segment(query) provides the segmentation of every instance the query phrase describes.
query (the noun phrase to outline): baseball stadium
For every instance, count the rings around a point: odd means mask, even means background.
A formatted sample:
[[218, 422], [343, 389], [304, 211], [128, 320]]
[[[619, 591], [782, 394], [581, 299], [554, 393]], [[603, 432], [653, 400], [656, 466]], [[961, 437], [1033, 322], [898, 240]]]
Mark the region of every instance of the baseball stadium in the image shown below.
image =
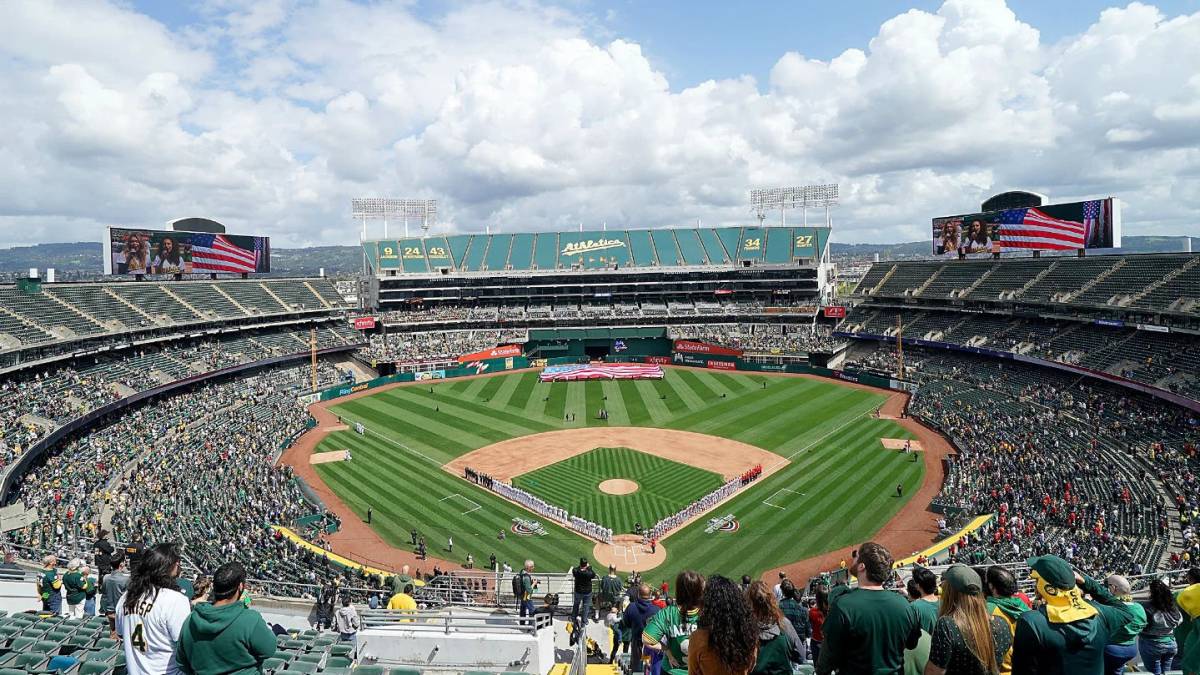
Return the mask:
[[[0, 368], [4, 369], [2, 523], [12, 569], [1, 609], [22, 619], [1, 625], [0, 661], [42, 667], [56, 656], [98, 660], [95, 673], [120, 670], [119, 654], [85, 614], [45, 632], [45, 618], [79, 598], [45, 580], [121, 574], [120, 558], [167, 546], [179, 556], [179, 576], [201, 587], [232, 560], [244, 570], [246, 595], [279, 634], [279, 654], [263, 670], [344, 673], [385, 667], [547, 673], [555, 668], [638, 667], [598, 615], [624, 604], [613, 589], [675, 598], [674, 584], [694, 573], [777, 584], [807, 608], [830, 589], [861, 584], [860, 550], [889, 551], [887, 587], [902, 590], [958, 563], [1001, 570], [1030, 594], [1038, 577], [1029, 556], [1060, 556], [1088, 578], [1119, 574], [1141, 598], [1162, 583], [1185, 586], [1200, 545], [1194, 533], [1200, 376], [1200, 256], [1189, 253], [1115, 255], [1089, 251], [1090, 232], [1068, 256], [946, 248], [958, 236], [954, 219], [936, 218], [929, 260], [872, 262], [847, 286], [830, 257], [831, 227], [758, 226], [438, 235], [363, 241], [361, 274], [346, 278], [274, 276], [266, 238], [210, 232], [108, 229], [105, 279], [63, 282], [33, 274], [0, 289]], [[1013, 206], [1038, 195], [1000, 194], [1001, 209], [1045, 212], [1064, 221], [1095, 212], [1119, 237], [1119, 204]], [[326, 637], [338, 600], [360, 610], [365, 651]], [[457, 637], [454, 659], [427, 658], [449, 626]]]

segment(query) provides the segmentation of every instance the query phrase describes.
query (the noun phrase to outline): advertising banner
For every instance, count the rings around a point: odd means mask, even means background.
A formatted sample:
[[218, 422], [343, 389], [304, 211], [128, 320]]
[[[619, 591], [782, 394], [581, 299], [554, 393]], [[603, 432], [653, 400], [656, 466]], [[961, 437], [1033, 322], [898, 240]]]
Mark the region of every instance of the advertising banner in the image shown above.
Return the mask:
[[205, 273], [233, 274], [270, 272], [270, 249], [269, 238], [256, 236], [159, 230], [132, 229], [110, 227], [104, 243], [104, 270], [107, 275], [163, 275]]
[[362, 330], [374, 329], [377, 324], [377, 319], [373, 316], [369, 316], [365, 317], [356, 317], [352, 318], [353, 329]]
[[436, 380], [445, 379], [446, 375], [446, 370], [434, 370], [415, 373], [415, 380], [419, 381]]
[[646, 363], [663, 365], [661, 364], [671, 364], [671, 357], [663, 356], [647, 356], [642, 360]]
[[725, 347], [702, 342], [687, 340], [675, 340], [673, 348], [675, 352], [679, 352], [691, 354], [703, 354], [719, 356], [728, 356], [739, 357], [743, 354], [742, 350]]
[[486, 350], [470, 354], [459, 356], [457, 360], [460, 363], [467, 363], [491, 359], [518, 356], [522, 355], [522, 347], [519, 345], [503, 345]]
[[847, 308], [844, 306], [827, 306], [823, 308], [824, 316], [827, 318], [845, 318], [847, 313]]
[[726, 370], [736, 370], [736, 363], [733, 361], [717, 360], [711, 359], [706, 361], [706, 367], [711, 369]]
[[983, 255], [1016, 250], [1036, 250], [1069, 251], [1083, 249], [1121, 247], [1121, 203], [1117, 198], [1104, 198], [1099, 200], [1008, 209], [971, 214], [934, 218], [932, 222], [933, 253], [940, 256]]

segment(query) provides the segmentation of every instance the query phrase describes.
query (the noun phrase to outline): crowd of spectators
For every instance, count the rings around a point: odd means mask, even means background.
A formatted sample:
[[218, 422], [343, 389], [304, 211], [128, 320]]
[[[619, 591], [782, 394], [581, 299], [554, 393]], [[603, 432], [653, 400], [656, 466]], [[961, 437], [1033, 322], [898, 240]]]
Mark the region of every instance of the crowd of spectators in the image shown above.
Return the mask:
[[[997, 514], [992, 524], [952, 548], [952, 558], [969, 562], [1023, 560], [1033, 554], [1055, 553], [1090, 573], [1114, 572], [1137, 575], [1165, 567], [1187, 567], [1200, 553], [1195, 527], [1200, 513], [1199, 472], [1200, 416], [1183, 408], [1107, 384], [1091, 384], [1076, 377], [1032, 366], [955, 353], [916, 349], [905, 354], [910, 374], [920, 382], [908, 411], [948, 435], [958, 449], [935, 503], [952, 515]], [[857, 356], [854, 364], [886, 371], [894, 365], [894, 348], [884, 347]]]

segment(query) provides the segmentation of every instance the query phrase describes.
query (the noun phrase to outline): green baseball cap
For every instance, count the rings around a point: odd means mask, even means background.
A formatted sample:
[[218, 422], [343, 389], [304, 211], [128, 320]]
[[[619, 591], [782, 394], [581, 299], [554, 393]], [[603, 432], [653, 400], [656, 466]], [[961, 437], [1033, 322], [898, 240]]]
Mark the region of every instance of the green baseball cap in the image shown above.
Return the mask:
[[1046, 555], [1027, 559], [1027, 564], [1048, 584], [1061, 589], [1071, 589], [1076, 586], [1075, 575], [1074, 571], [1066, 561], [1056, 555]]
[[954, 564], [943, 573], [942, 580], [959, 592], [971, 595], [977, 595], [982, 593], [982, 583], [978, 574], [972, 569], [966, 565], [960, 564]]

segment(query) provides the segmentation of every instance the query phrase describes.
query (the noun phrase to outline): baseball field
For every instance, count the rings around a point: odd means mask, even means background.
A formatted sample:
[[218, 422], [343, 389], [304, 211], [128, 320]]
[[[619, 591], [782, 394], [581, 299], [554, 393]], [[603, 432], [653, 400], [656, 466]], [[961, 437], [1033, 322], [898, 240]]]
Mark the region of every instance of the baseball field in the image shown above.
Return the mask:
[[[419, 530], [432, 556], [462, 562], [469, 552], [482, 567], [491, 553], [515, 567], [529, 557], [544, 571], [564, 570], [593, 551], [594, 543], [464, 480], [452, 462], [478, 464], [495, 448], [506, 456], [494, 473], [547, 500], [622, 533], [636, 520], [647, 526], [759, 462], [769, 469], [766, 475], [702, 518], [665, 538], [666, 560], [653, 569], [653, 576], [666, 578], [685, 568], [736, 575], [751, 574], [860, 542], [880, 528], [922, 484], [923, 462], [884, 447], [881, 440], [913, 437], [896, 422], [871, 417], [887, 394], [818, 379], [669, 368], [662, 381], [542, 383], [532, 371], [468, 379], [414, 383], [337, 404], [330, 409], [352, 427], [326, 435], [315, 452], [351, 451], [352, 460], [314, 465], [319, 478], [360, 518], [373, 508], [372, 528], [389, 544], [411, 551], [410, 530]], [[717, 464], [694, 444], [697, 434], [707, 434], [712, 446], [727, 448]], [[598, 483], [613, 479], [632, 481], [638, 489], [627, 494], [608, 494]], [[732, 514], [736, 526], [706, 534], [707, 518]], [[512, 518], [538, 521], [545, 535], [513, 532]], [[565, 453], [561, 447], [574, 437], [578, 448]], [[365, 435], [353, 431], [355, 421], [365, 425]], [[905, 496], [895, 497], [897, 483]]]

